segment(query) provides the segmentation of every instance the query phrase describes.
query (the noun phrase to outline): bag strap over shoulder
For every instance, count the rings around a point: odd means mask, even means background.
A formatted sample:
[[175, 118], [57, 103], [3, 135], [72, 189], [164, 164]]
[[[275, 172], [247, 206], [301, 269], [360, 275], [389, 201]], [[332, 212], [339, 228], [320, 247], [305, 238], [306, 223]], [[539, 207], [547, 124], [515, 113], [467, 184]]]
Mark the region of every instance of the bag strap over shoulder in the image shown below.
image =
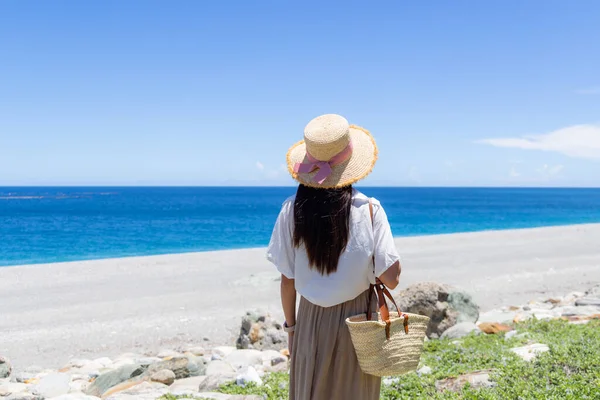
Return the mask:
[[[371, 311], [371, 298], [374, 291], [378, 299], [378, 304], [379, 312], [383, 321], [386, 323], [386, 336], [389, 341], [390, 337], [390, 329], [391, 323], [389, 309], [385, 297], [389, 299], [395, 307], [399, 318], [404, 318], [404, 329], [406, 334], [408, 334], [408, 316], [400, 311], [393, 297], [385, 285], [376, 277], [376, 285], [370, 284], [367, 307], [367, 320], [370, 321], [372, 317]], [[369, 209], [372, 226], [374, 226], [374, 218], [373, 205], [371, 199], [369, 199]], [[373, 268], [375, 266], [375, 254], [372, 255]]]

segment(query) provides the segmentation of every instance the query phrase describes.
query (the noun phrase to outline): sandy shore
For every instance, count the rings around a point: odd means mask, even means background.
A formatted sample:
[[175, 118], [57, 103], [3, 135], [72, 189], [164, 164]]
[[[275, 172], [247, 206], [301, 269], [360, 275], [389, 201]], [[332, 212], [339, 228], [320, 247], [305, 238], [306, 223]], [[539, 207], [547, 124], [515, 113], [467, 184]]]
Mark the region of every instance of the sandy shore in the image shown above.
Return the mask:
[[[180, 344], [197, 343], [206, 345], [231, 344], [239, 328], [240, 318], [248, 309], [261, 308], [279, 316], [278, 274], [264, 258], [264, 249], [252, 249], [37, 265], [0, 268], [0, 354], [10, 357], [17, 369], [32, 365], [59, 367], [72, 358], [90, 358], [176, 347]], [[560, 227], [405, 238], [396, 239], [397, 246], [403, 256], [402, 288], [419, 281], [433, 281], [457, 285], [471, 292], [483, 310], [506, 305], [523, 303], [539, 296], [550, 296], [585, 289], [600, 281], [600, 224]]]

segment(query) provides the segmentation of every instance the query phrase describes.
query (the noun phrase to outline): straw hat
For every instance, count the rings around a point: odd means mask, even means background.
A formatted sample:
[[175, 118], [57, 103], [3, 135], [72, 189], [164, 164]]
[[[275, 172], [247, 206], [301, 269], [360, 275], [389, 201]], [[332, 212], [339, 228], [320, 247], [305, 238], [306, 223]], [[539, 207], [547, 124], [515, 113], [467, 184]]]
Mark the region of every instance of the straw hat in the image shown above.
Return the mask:
[[343, 116], [332, 114], [326, 114], [318, 117], [309, 122], [304, 131], [304, 140], [299, 142], [290, 148], [287, 154], [287, 164], [289, 172], [295, 180], [307, 186], [319, 188], [338, 188], [350, 185], [366, 177], [372, 170], [377, 159], [378, 150], [374, 139], [366, 129], [350, 124]]

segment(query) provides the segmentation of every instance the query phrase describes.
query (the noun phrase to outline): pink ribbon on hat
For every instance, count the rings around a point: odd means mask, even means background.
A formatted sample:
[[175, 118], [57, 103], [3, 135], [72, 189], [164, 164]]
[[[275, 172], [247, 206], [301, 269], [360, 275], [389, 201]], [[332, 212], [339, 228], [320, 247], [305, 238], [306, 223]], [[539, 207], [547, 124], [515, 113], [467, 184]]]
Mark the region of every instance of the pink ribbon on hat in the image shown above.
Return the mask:
[[309, 163], [296, 163], [294, 166], [294, 172], [299, 173], [310, 173], [319, 168], [319, 170], [313, 179], [320, 184], [321, 184], [329, 177], [332, 172], [332, 167], [342, 163], [348, 160], [352, 153], [352, 144], [351, 142], [340, 152], [334, 156], [328, 161], [319, 161], [307, 152], [306, 157], [309, 161]]

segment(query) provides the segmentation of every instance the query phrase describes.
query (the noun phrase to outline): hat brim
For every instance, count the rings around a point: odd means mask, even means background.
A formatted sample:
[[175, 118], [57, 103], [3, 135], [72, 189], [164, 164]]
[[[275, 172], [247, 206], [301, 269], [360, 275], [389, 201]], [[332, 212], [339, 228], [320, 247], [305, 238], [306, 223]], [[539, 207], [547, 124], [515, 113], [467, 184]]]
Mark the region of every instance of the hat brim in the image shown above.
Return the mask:
[[310, 173], [298, 173], [294, 172], [294, 166], [298, 163], [308, 163], [305, 141], [300, 141], [290, 148], [287, 154], [287, 164], [288, 170], [294, 179], [305, 186], [328, 189], [345, 187], [351, 185], [364, 178], [372, 171], [378, 156], [378, 150], [375, 141], [370, 132], [361, 127], [350, 125], [350, 139], [352, 143], [352, 156], [346, 161], [332, 167], [332, 172], [321, 185], [313, 179], [318, 171], [314, 171]]

